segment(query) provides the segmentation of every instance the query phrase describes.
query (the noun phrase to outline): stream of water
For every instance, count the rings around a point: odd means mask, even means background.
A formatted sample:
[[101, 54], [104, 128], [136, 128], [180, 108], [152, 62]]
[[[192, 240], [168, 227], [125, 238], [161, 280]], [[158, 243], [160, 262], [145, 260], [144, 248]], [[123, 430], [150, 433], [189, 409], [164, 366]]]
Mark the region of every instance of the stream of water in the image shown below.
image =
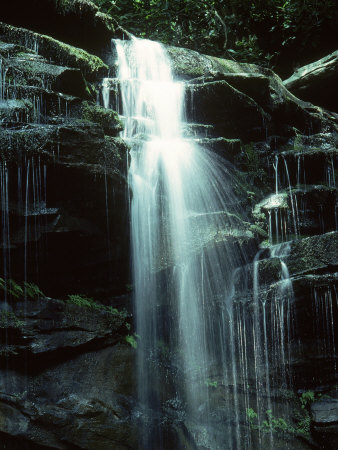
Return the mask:
[[[218, 366], [227, 363], [228, 354], [223, 347], [225, 329], [221, 313], [215, 321], [215, 307], [227, 309], [227, 299], [231, 297], [232, 270], [240, 258], [227, 243], [234, 231], [232, 215], [226, 205], [233, 203], [230, 189], [224, 181], [228, 178], [225, 167], [217, 157], [182, 136], [184, 84], [173, 79], [169, 62], [163, 49], [158, 43], [136, 39], [131, 41], [116, 41], [125, 127], [124, 138], [131, 143], [131, 161], [129, 173], [132, 196], [131, 206], [133, 275], [135, 288], [135, 311], [137, 333], [140, 337], [138, 357], [139, 395], [142, 406], [160, 412], [160, 405], [172, 396], [183, 402], [189, 415], [208, 415], [209, 405], [208, 387], [217, 383]], [[171, 360], [171, 380], [166, 387], [166, 367], [161, 375], [152, 364], [167, 357]], [[155, 448], [154, 436], [144, 432], [143, 448]], [[228, 374], [236, 384], [236, 375], [231, 369]], [[215, 379], [211, 378], [214, 371]]]
[[[168, 442], [168, 417], [188, 427], [198, 445], [215, 450], [224, 448], [239, 449], [252, 448], [247, 410], [253, 407], [258, 413], [258, 424], [264, 420], [266, 408], [271, 410], [270, 361], [284, 361], [283, 344], [271, 350], [267, 347], [273, 335], [284, 341], [286, 304], [277, 299], [273, 307], [263, 299], [258, 300], [258, 271], [254, 277], [254, 318], [245, 315], [242, 302], [234, 302], [236, 273], [235, 269], [245, 264], [245, 256], [235, 242], [245, 232], [231, 187], [231, 169], [223, 159], [183, 135], [184, 123], [184, 84], [173, 79], [170, 63], [162, 46], [158, 43], [146, 40], [133, 39], [128, 41], [114, 40], [118, 62], [118, 81], [122, 108], [119, 112], [124, 120], [124, 139], [131, 145], [129, 177], [131, 192], [131, 226], [135, 316], [138, 341], [137, 373], [141, 423], [139, 448], [144, 449], [172, 448]], [[106, 79], [103, 84], [103, 97], [105, 106], [109, 106], [109, 87], [113, 80]], [[261, 435], [255, 448], [265, 448]], [[272, 445], [273, 437], [271, 432], [267, 444]], [[256, 383], [255, 395], [249, 383]], [[268, 318], [273, 321], [273, 328], [268, 324]], [[181, 448], [182, 444], [177, 443], [175, 448]]]

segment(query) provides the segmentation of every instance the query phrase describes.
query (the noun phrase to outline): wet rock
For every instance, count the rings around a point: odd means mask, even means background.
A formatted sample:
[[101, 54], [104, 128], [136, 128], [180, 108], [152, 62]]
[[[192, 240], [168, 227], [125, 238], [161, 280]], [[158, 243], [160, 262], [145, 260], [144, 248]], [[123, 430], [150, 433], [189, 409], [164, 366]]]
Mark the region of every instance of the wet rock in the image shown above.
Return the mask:
[[338, 232], [330, 232], [323, 235], [315, 236], [299, 240], [292, 243], [290, 255], [285, 260], [291, 274], [294, 275], [310, 273], [331, 272], [336, 270], [338, 266], [338, 258], [337, 254], [338, 242]]
[[[244, 94], [238, 91], [224, 81], [217, 81], [198, 84], [193, 84], [187, 85], [186, 102], [186, 110], [187, 118], [193, 122], [198, 122], [204, 124], [211, 124], [215, 126], [220, 134], [228, 138], [239, 138], [252, 139], [256, 132], [259, 136], [263, 129], [265, 114], [263, 110], [250, 98]], [[242, 127], [243, 120], [247, 125]]]
[[218, 154], [225, 159], [233, 162], [236, 156], [240, 153], [241, 149], [241, 141], [238, 139], [228, 139], [220, 137], [216, 138], [209, 138], [205, 137], [205, 138], [194, 139], [194, 142], [198, 145], [202, 147]]
[[216, 134], [215, 129], [212, 125], [202, 124], [185, 123], [184, 122], [182, 131], [184, 136], [190, 138], [208, 138], [215, 137]]
[[238, 74], [251, 73], [260, 73], [260, 68], [257, 66], [252, 64], [238, 63], [234, 61], [214, 57], [207, 55], [201, 54], [193, 50], [171, 46], [167, 46], [166, 49], [172, 61], [173, 69], [176, 76], [186, 80], [190, 80], [199, 77], [217, 76], [219, 74], [230, 74], [234, 73]]
[[116, 22], [109, 16], [99, 11], [98, 6], [93, 2], [89, 0], [32, 0], [29, 5], [23, 0], [19, 0], [15, 3], [7, 3], [2, 10], [2, 20], [12, 25], [24, 27], [29, 23], [30, 29], [42, 34], [46, 34], [62, 41], [81, 48], [100, 56], [104, 50], [110, 46], [110, 41], [117, 26]]
[[6, 59], [2, 61], [3, 70], [7, 72], [4, 81], [15, 79], [16, 85], [22, 85], [35, 86], [84, 98], [90, 97], [87, 86], [80, 69], [69, 68], [52, 64], [35, 54], [21, 52], [20, 54]]
[[0, 22], [0, 34], [3, 40], [24, 46], [38, 52], [41, 55], [47, 59], [51, 59], [60, 65], [79, 68], [87, 79], [92, 80], [99, 76], [103, 76], [107, 74], [108, 68], [99, 57], [92, 55], [81, 49], [72, 46], [46, 35], [39, 34], [23, 28], [19, 28]]
[[34, 113], [33, 109], [33, 105], [31, 101], [27, 99], [21, 100], [7, 100], [0, 103], [0, 123], [10, 122], [24, 122], [29, 121], [33, 117]]
[[[329, 187], [334, 187], [335, 183], [335, 175], [334, 168], [338, 160], [338, 152], [334, 137], [330, 134], [326, 135], [318, 135], [310, 141], [301, 136], [288, 142], [282, 149], [279, 159], [279, 165], [278, 169], [281, 186], [286, 187], [289, 179], [292, 186], [300, 186], [306, 189], [308, 185], [323, 185], [324, 183]], [[286, 165], [288, 170], [288, 175], [286, 172]], [[272, 155], [274, 159], [277, 155]]]
[[325, 448], [335, 450], [338, 437], [338, 399], [337, 392], [325, 397], [315, 402], [311, 405], [312, 421], [313, 429], [316, 439], [320, 444], [325, 442]]
[[21, 359], [24, 355], [32, 357], [39, 355], [40, 365], [43, 358], [55, 352], [61, 352], [72, 351], [76, 348], [80, 349], [93, 346], [102, 347], [115, 344], [123, 339], [128, 332], [125, 315], [116, 311], [110, 312], [97, 304], [97, 309], [56, 300], [44, 298], [23, 301], [19, 299], [13, 301], [9, 310], [3, 309], [0, 313], [0, 326], [2, 333], [2, 344], [5, 340], [3, 334], [6, 328], [14, 331], [7, 340], [6, 346], [10, 346], [12, 356]]
[[314, 423], [318, 426], [322, 425], [326, 425], [337, 422], [338, 424], [338, 398], [336, 394], [336, 398], [326, 398], [319, 401], [315, 402], [311, 405], [312, 419]]
[[[9, 183], [9, 191], [8, 198], [11, 224], [9, 237], [14, 276], [18, 279], [24, 279], [22, 263], [26, 249], [26, 256], [32, 261], [27, 265], [30, 279], [36, 279], [36, 266], [38, 263], [41, 283], [48, 293], [95, 291], [107, 292], [118, 289], [115, 293], [123, 293], [128, 282], [128, 239], [127, 226], [128, 214], [125, 206], [127, 191], [126, 175], [127, 147], [121, 139], [108, 136], [104, 137], [103, 130], [99, 125], [88, 122], [77, 122], [58, 125], [31, 125], [18, 129], [6, 130], [2, 132], [0, 142], [2, 161], [6, 164]], [[27, 199], [24, 203], [17, 203], [18, 196]], [[20, 185], [20, 173], [26, 182]], [[123, 265], [126, 270], [122, 276]], [[4, 245], [1, 251], [7, 251]], [[41, 191], [36, 190], [39, 184]]]
[[[112, 446], [119, 449], [136, 448], [137, 433], [136, 424], [132, 419], [134, 406], [133, 361], [135, 350], [123, 341], [127, 332], [125, 318], [122, 314], [78, 306], [57, 300], [41, 298], [24, 302], [14, 302], [12, 312], [2, 310], [1, 314], [15, 315], [17, 334], [10, 334], [15, 352], [5, 361], [1, 360], [0, 431], [6, 435], [56, 449], [67, 449], [73, 446], [87, 449], [98, 448], [104, 449]], [[1, 347], [6, 342], [1, 332]], [[86, 426], [87, 421], [91, 421], [91, 427]]]
[[117, 113], [110, 109], [106, 109], [95, 104], [91, 104], [85, 101], [82, 105], [82, 118], [98, 124], [102, 127], [105, 134], [111, 136], [117, 136], [123, 129], [123, 125]]
[[338, 80], [338, 51], [336, 51], [319, 60], [300, 68], [289, 78], [282, 82], [288, 90], [301, 99], [323, 107], [333, 111], [338, 112], [337, 107], [337, 103], [338, 99], [336, 91], [336, 87]]

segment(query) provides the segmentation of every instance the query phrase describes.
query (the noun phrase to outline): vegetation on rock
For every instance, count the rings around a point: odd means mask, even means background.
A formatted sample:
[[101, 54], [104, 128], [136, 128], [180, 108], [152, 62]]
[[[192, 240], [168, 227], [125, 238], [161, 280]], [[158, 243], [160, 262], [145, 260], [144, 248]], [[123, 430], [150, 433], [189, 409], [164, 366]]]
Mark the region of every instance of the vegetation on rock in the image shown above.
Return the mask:
[[261, 0], [257, 1], [247, 0], [217, 0], [175, 0], [171, 1], [163, 0], [94, 0], [103, 11], [113, 15], [122, 26], [138, 36], [157, 40], [174, 45], [196, 49], [204, 53], [231, 57], [238, 61], [253, 62], [276, 68], [280, 71], [288, 73], [295, 63], [306, 63], [335, 49], [337, 42], [336, 31], [338, 16], [335, 0]]

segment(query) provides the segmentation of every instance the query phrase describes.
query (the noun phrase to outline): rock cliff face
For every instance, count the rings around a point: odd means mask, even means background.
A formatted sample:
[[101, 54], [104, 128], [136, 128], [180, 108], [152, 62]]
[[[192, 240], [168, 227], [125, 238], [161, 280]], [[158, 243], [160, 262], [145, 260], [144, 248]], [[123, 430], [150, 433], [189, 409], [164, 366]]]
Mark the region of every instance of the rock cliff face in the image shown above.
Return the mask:
[[[37, 1], [20, 3], [20, 14], [10, 4], [5, 8], [0, 25], [0, 133], [1, 221], [0, 388], [0, 447], [4, 449], [130, 449], [138, 446], [137, 427], [143, 415], [136, 399], [134, 370], [135, 342], [131, 335], [129, 261], [129, 224], [127, 174], [128, 146], [119, 136], [122, 124], [117, 114], [100, 106], [102, 78], [114, 75], [114, 62], [110, 52], [110, 38], [121, 36], [122, 30], [88, 1]], [[186, 82], [186, 115], [185, 134], [226, 159], [243, 214], [232, 221], [234, 229], [224, 236], [247, 256], [238, 272], [233, 300], [240, 324], [250, 328], [253, 317], [269, 317], [268, 324], [259, 329], [268, 336], [269, 362], [274, 407], [283, 409], [287, 402], [295, 407], [293, 431], [279, 440], [281, 448], [310, 448], [335, 448], [337, 432], [336, 377], [337, 322], [338, 318], [336, 285], [338, 268], [337, 253], [337, 114], [299, 99], [288, 91], [276, 74], [256, 66], [217, 59], [186, 50], [168, 47], [175, 74]], [[167, 448], [212, 449], [193, 424], [185, 421], [179, 406], [168, 403], [168, 419], [165, 424], [157, 422], [156, 411], [148, 425], [163, 429]], [[215, 369], [209, 389], [215, 412], [215, 429], [233, 426], [231, 411], [224, 412], [233, 388], [216, 382], [222, 377]], [[118, 81], [110, 79], [110, 106], [118, 110]], [[9, 279], [36, 283], [48, 297], [35, 290], [29, 298], [27, 285], [11, 283]], [[310, 419], [309, 396], [313, 400], [311, 438], [308, 421], [301, 431], [299, 423]], [[255, 388], [254, 361], [247, 369], [253, 392]], [[294, 391], [282, 387], [281, 376], [285, 371]], [[101, 303], [93, 303], [78, 295], [65, 302], [68, 294], [86, 294]], [[288, 300], [290, 309], [289, 317], [280, 317], [280, 308]], [[286, 363], [276, 349], [276, 341], [285, 345]], [[268, 247], [289, 240], [272, 253]], [[259, 444], [252, 428], [252, 448]], [[171, 270], [169, 261], [159, 271]], [[216, 240], [205, 252], [220, 244]], [[248, 340], [248, 354], [254, 350]], [[288, 330], [288, 335], [281, 335], [279, 330]], [[260, 375], [266, 377], [265, 366]]]

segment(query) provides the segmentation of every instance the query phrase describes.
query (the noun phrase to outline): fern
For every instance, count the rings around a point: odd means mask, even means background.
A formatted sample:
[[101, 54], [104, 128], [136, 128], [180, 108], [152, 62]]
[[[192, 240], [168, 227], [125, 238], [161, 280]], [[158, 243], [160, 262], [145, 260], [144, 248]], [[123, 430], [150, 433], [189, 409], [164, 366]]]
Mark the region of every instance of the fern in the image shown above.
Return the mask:
[[25, 293], [29, 298], [33, 299], [41, 297], [45, 297], [45, 296], [38, 286], [36, 284], [27, 282], [24, 282], [24, 287]]

